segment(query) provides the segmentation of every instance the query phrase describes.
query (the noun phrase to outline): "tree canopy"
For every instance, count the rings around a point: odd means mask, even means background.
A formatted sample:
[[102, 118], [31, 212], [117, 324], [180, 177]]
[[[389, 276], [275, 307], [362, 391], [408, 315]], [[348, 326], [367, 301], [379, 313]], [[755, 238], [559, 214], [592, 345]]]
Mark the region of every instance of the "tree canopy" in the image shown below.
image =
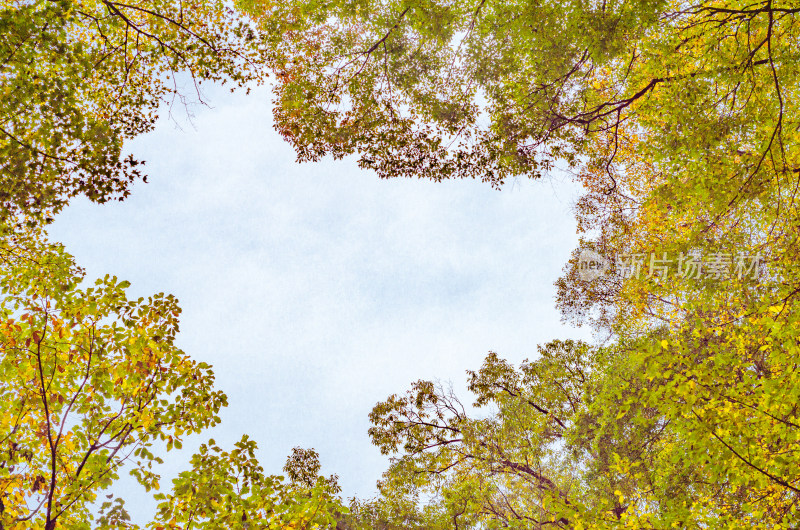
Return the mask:
[[[704, 164], [732, 165], [715, 169], [739, 174], [725, 201], [744, 184], [754, 188], [759, 179], [747, 179], [748, 169], [761, 170], [767, 157], [781, 163], [777, 171], [797, 169], [797, 162], [786, 157], [796, 143], [795, 131], [797, 72], [797, 7], [790, 3], [729, 1], [691, 3], [658, 1], [585, 2], [579, 1], [370, 2], [297, 0], [284, 2], [243, 0], [241, 4], [255, 15], [274, 49], [270, 64], [276, 75], [276, 126], [304, 160], [359, 153], [361, 166], [377, 170], [379, 176], [478, 177], [497, 185], [515, 175], [536, 176], [560, 160], [573, 164], [600, 152], [597, 143], [611, 142], [611, 150], [599, 158], [608, 164], [616, 158], [621, 125], [638, 135], [649, 158], [671, 173], [705, 173]], [[738, 163], [723, 155], [740, 150]], [[614, 187], [612, 175], [606, 175], [607, 187]]]
[[[537, 0], [449, 2], [393, 0], [239, 0], [236, 10], [222, 2], [33, 0], [4, 2], [0, 14], [0, 195], [3, 229], [0, 239], [0, 345], [0, 524], [4, 528], [133, 528], [121, 499], [112, 497], [93, 512], [100, 494], [113, 483], [125, 463], [146, 488], [159, 489], [159, 451], [180, 448], [183, 437], [216, 424], [226, 396], [214, 387], [213, 370], [174, 347], [180, 308], [171, 295], [129, 301], [124, 283], [109, 275], [89, 287], [71, 256], [42, 233], [41, 224], [80, 194], [98, 202], [124, 198], [143, 173], [140, 160], [124, 155], [124, 141], [151, 130], [157, 115], [199, 93], [204, 80], [248, 87], [274, 73], [275, 125], [303, 162], [356, 155], [360, 165], [381, 177], [478, 178], [495, 187], [520, 176], [539, 178], [557, 170], [571, 173], [585, 192], [574, 207], [581, 243], [557, 284], [557, 306], [566, 320], [594, 328], [598, 342], [553, 341], [540, 346], [535, 358], [515, 366], [493, 353], [467, 378], [475, 404], [465, 406], [449, 388], [424, 380], [374, 406], [371, 441], [393, 459], [374, 499], [353, 501], [349, 515], [341, 504], [336, 477], [320, 477], [317, 453], [297, 448], [286, 463], [288, 480], [264, 473], [246, 436], [230, 451], [209, 440], [161, 500], [152, 528], [311, 527], [370, 528], [797, 528], [800, 490], [798, 336], [798, 184], [800, 176], [800, 7], [777, 0], [624, 1]], [[581, 267], [587, 252], [605, 258], [611, 266], [589, 277]]]
[[61, 209], [71, 198], [82, 194], [99, 203], [128, 196], [132, 183], [145, 177], [140, 160], [123, 152], [125, 141], [151, 130], [159, 114], [167, 105], [200, 99], [199, 85], [205, 81], [229, 82], [238, 87], [263, 80], [266, 49], [246, 18], [221, 2], [193, 2], [166, 0], [125, 2], [84, 0], [4, 0], [0, 6], [0, 133], [0, 201], [4, 214], [51, 215]]
[[[398, 527], [521, 528], [641, 527], [790, 528], [798, 526], [798, 413], [800, 382], [797, 378], [797, 186], [800, 169], [798, 96], [800, 8], [789, 2], [720, 0], [689, 2], [484, 2], [263, 2], [248, 0], [241, 4], [256, 17], [275, 51], [277, 128], [296, 149], [300, 160], [356, 154], [362, 167], [375, 169], [380, 177], [479, 178], [497, 186], [515, 176], [538, 177], [557, 168], [571, 173], [585, 191], [574, 209], [582, 242], [558, 283], [558, 306], [566, 320], [595, 328], [598, 346], [545, 345], [538, 358], [515, 369], [492, 353], [481, 371], [469, 376], [478, 405], [495, 407], [487, 416], [467, 414], [453, 395], [427, 381], [416, 383], [406, 397], [393, 396], [373, 410], [373, 442], [397, 460], [387, 472], [377, 504], [360, 507], [365, 521]], [[583, 251], [605, 256], [611, 266], [592, 279], [581, 275], [580, 262]], [[574, 367], [576, 352], [591, 351], [581, 368]]]
[[[3, 1], [0, 11], [0, 289], [0, 519], [0, 529], [139, 529], [124, 506], [124, 499], [113, 486], [125, 469], [147, 490], [161, 491], [159, 468], [165, 452], [181, 449], [184, 438], [217, 425], [228, 397], [215, 386], [212, 366], [194, 360], [174, 345], [181, 311], [175, 296], [162, 294], [131, 300], [126, 294], [129, 283], [108, 275], [91, 283], [63, 246], [49, 241], [43, 227], [74, 198], [81, 195], [97, 202], [126, 198], [135, 180], [144, 179], [143, 162], [122, 153], [125, 141], [152, 130], [157, 118], [178, 105], [202, 101], [201, 83], [214, 81], [248, 89], [264, 79], [267, 48], [249, 19], [223, 2], [142, 1]], [[326, 528], [343, 512], [335, 479], [316, 477], [320, 466], [313, 450], [305, 461], [305, 483], [265, 474], [255, 457], [256, 444], [245, 435], [230, 451], [209, 440], [167, 490], [156, 494], [159, 509], [147, 528]]]

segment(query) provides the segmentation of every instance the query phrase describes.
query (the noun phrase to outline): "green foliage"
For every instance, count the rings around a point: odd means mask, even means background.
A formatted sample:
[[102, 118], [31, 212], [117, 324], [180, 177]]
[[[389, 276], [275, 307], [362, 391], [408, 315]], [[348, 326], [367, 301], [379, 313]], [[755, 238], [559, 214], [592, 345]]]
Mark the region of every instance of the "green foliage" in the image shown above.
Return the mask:
[[[393, 396], [373, 410], [372, 440], [387, 454], [399, 454], [382, 483], [382, 497], [362, 510], [365, 518], [405, 527], [608, 527], [793, 528], [798, 527], [798, 394], [796, 337], [798, 292], [797, 178], [800, 173], [800, 9], [792, 2], [720, 0], [694, 2], [487, 2], [457, 3], [265, 1], [241, 2], [258, 19], [275, 52], [270, 65], [277, 75], [276, 125], [304, 160], [358, 153], [362, 167], [375, 169], [380, 176], [476, 177], [497, 185], [516, 175], [534, 175], [564, 162], [586, 191], [575, 207], [582, 243], [558, 284], [558, 305], [567, 319], [592, 325], [607, 340], [596, 356], [576, 357], [555, 343], [542, 349], [539, 359], [515, 369], [492, 354], [470, 381], [477, 405], [497, 407], [488, 417], [470, 417], [449, 392], [420, 380], [405, 397]], [[740, 253], [760, 257], [766, 268], [759, 276], [649, 275], [647, 260], [640, 275], [581, 279], [575, 266], [581, 249], [591, 249], [610, 258], [624, 254], [651, 256], [726, 253], [734, 263]]]
[[17, 212], [38, 216], [51, 215], [66, 205], [70, 198], [82, 194], [97, 202], [128, 196], [133, 181], [143, 177], [140, 160], [122, 156], [123, 142], [152, 129], [161, 107], [191, 100], [180, 78], [188, 80], [198, 98], [202, 81], [230, 81], [239, 86], [262, 79], [265, 48], [245, 18], [217, 1], [148, 0], [124, 3], [110, 0], [5, 0], [0, 3], [0, 151], [0, 204], [4, 219]]
[[[611, 137], [610, 148], [600, 159], [607, 170], [605, 188], [615, 188], [610, 162], [615, 160], [621, 125], [647, 138], [640, 146], [679, 182], [678, 174], [693, 174], [692, 182], [707, 189], [701, 200], [721, 203], [749, 191], [737, 189], [744, 183], [754, 191], [760, 179], [748, 175], [773, 158], [784, 162], [783, 170], [794, 171], [798, 166], [790, 154], [796, 147], [796, 91], [798, 76], [798, 9], [790, 2], [705, 1], [695, 4], [664, 1], [585, 2], [581, 1], [465, 2], [348, 1], [318, 2], [314, 0], [242, 0], [240, 4], [257, 18], [271, 46], [270, 67], [276, 74], [276, 127], [295, 148], [300, 160], [315, 160], [327, 154], [339, 157], [358, 152], [362, 167], [374, 169], [381, 177], [416, 176], [428, 178], [477, 177], [497, 185], [516, 175], [538, 175], [560, 159], [574, 165], [599, 154], [596, 142]], [[726, 194], [717, 189], [706, 164], [737, 174]]]
[[[10, 235], [1, 249], [0, 278], [5, 295], [0, 305], [0, 501], [0, 525], [4, 528], [96, 528], [107, 529], [136, 528], [124, 506], [124, 499], [112, 493], [100, 504], [100, 494], [114, 485], [124, 467], [148, 490], [160, 490], [158, 469], [164, 450], [180, 449], [186, 435], [198, 433], [219, 423], [219, 410], [228, 403], [225, 394], [214, 388], [214, 375], [210, 365], [195, 361], [174, 346], [180, 309], [174, 296], [159, 294], [146, 299], [129, 300], [124, 293], [130, 284], [108, 276], [82, 288], [83, 273], [61, 246], [47, 242], [37, 230]], [[161, 501], [156, 519], [147, 526], [151, 529], [182, 528], [191, 523], [194, 528], [327, 528], [347, 511], [335, 496], [339, 491], [335, 477], [318, 477], [319, 463], [316, 452], [297, 448], [287, 463], [292, 481], [264, 474], [255, 457], [256, 443], [244, 436], [232, 451], [224, 451], [211, 440], [190, 460], [191, 468], [175, 479], [171, 493], [155, 495]]]
[[323, 489], [335, 494], [341, 491], [338, 481], [338, 475], [333, 475], [325, 479], [319, 475], [320, 465], [318, 453], [313, 449], [307, 449], [295, 447], [289, 456], [283, 470], [285, 471], [290, 482], [295, 485], [302, 488], [312, 488], [318, 485]]
[[[307, 529], [328, 528], [335, 523], [334, 516], [347, 511], [333, 496], [339, 490], [333, 490], [325, 479], [316, 476], [320, 464], [315, 458], [307, 459], [301, 472], [309, 477], [309, 485], [284, 484], [281, 477], [265, 476], [255, 457], [256, 444], [245, 435], [230, 452], [224, 451], [212, 440], [200, 447], [199, 453], [192, 458], [190, 471], [183, 472], [174, 482], [173, 492], [168, 495], [160, 494], [155, 497], [162, 500], [156, 520], [148, 526], [157, 530], [191, 527], [201, 529], [260, 528], [302, 528]], [[287, 462], [287, 467], [294, 464], [291, 455]]]
[[[352, 514], [363, 526], [353, 523], [349, 528], [618, 528], [664, 528], [674, 526], [733, 528], [791, 528], [799, 521], [790, 486], [797, 470], [783, 448], [796, 442], [786, 400], [763, 392], [743, 391], [763, 374], [738, 374], [735, 385], [715, 383], [695, 354], [684, 356], [695, 376], [687, 378], [679, 374], [673, 357], [661, 352], [644, 360], [637, 355], [652, 342], [659, 344], [657, 335], [596, 350], [581, 343], [555, 341], [540, 348], [540, 358], [516, 368], [490, 353], [480, 371], [470, 373], [470, 388], [479, 409], [469, 415], [452, 393], [429, 382], [419, 381], [405, 397], [393, 396], [373, 409], [371, 436], [384, 453], [397, 455], [380, 484], [380, 497], [371, 503], [357, 505]], [[770, 387], [798, 388], [792, 374], [783, 374]], [[730, 364], [719, 363], [717, 370], [731, 380]], [[732, 406], [738, 395], [751, 397]]]
[[[80, 194], [99, 203], [128, 196], [132, 182], [145, 178], [138, 159], [122, 157], [123, 142], [151, 130], [161, 111], [202, 100], [201, 84], [210, 80], [247, 88], [264, 80], [268, 48], [249, 20], [222, 2], [151, 0], [123, 3], [111, 0], [7, 1], [0, 3], [0, 228], [0, 283], [3, 289], [0, 319], [0, 528], [95, 528], [106, 529], [137, 528], [120, 497], [102, 492], [113, 487], [124, 467], [148, 490], [160, 490], [157, 468], [164, 450], [181, 449], [183, 438], [220, 423], [219, 411], [228, 400], [215, 386], [211, 366], [195, 361], [174, 346], [180, 310], [175, 297], [161, 293], [146, 299], [128, 300], [128, 284], [108, 275], [86, 288], [82, 271], [60, 245], [49, 243], [38, 227]], [[325, 528], [346, 511], [335, 497], [339, 490], [335, 478], [316, 477], [319, 465], [313, 450], [291, 468], [304, 479], [298, 484], [264, 474], [255, 458], [255, 444], [245, 436], [230, 452], [210, 441], [191, 460], [191, 469], [178, 476], [171, 492], [158, 494], [161, 504], [152, 528]]]
[[570, 451], [566, 441], [575, 420], [585, 408], [584, 389], [591, 379], [587, 363], [596, 353], [584, 343], [553, 342], [540, 349], [541, 358], [516, 369], [492, 352], [478, 372], [470, 372], [470, 389], [475, 396], [475, 407], [490, 409], [471, 417], [453, 392], [428, 381], [418, 381], [405, 396], [393, 396], [376, 406], [370, 416], [374, 426], [370, 431], [373, 441], [386, 454], [398, 454], [380, 485], [380, 504], [387, 521], [401, 528], [529, 528], [567, 523], [580, 505], [594, 502], [597, 510], [605, 509], [614, 497], [603, 491], [592, 492], [581, 487], [579, 468], [583, 455]]
[[[560, 340], [542, 346], [536, 359], [516, 367], [493, 354], [468, 378], [476, 410], [468, 410], [451, 391], [426, 380], [376, 406], [370, 416], [372, 441], [393, 460], [373, 501], [353, 501], [349, 515], [338, 503], [336, 477], [320, 477], [317, 453], [297, 448], [286, 463], [287, 481], [263, 473], [246, 436], [229, 452], [209, 441], [161, 500], [155, 528], [198, 527], [443, 529], [448, 528], [797, 528], [800, 495], [798, 341], [798, 236], [797, 179], [800, 174], [800, 8], [791, 2], [730, 0], [585, 2], [576, 0], [504, 2], [240, 0], [257, 27], [219, 2], [5, 1], [0, 12], [0, 160], [0, 204], [6, 225], [38, 223], [80, 194], [98, 202], [125, 197], [140, 174], [140, 161], [121, 157], [123, 142], [151, 129], [161, 105], [184, 100], [176, 76], [186, 74], [197, 89], [204, 80], [229, 80], [238, 85], [261, 81], [267, 68], [276, 74], [275, 124], [303, 161], [359, 154], [359, 164], [383, 176], [476, 177], [497, 186], [518, 175], [538, 176], [564, 162], [586, 191], [576, 206], [581, 245], [556, 287], [564, 318], [591, 325], [609, 339], [598, 346]], [[99, 493], [112, 485], [125, 461], [145, 488], [158, 488], [156, 443], [180, 449], [182, 437], [216, 424], [226, 396], [213, 388], [213, 372], [173, 346], [180, 309], [171, 295], [128, 301], [125, 283], [110, 276], [82, 288], [82, 273], [63, 249], [16, 225], [2, 233], [0, 277], [6, 295], [0, 307], [0, 521], [4, 527], [89, 528]], [[605, 255], [740, 252], [760, 256], [768, 269], [753, 277], [605, 276], [588, 282], [576, 273], [577, 254], [586, 247]], [[112, 496], [100, 506], [99, 528], [134, 528], [121, 500]]]
[[213, 388], [214, 376], [208, 364], [195, 362], [174, 346], [180, 310], [174, 297], [161, 294], [145, 299], [129, 300], [124, 293], [129, 284], [107, 276], [90, 287], [81, 288], [82, 274], [61, 247], [40, 241], [36, 233], [16, 237], [17, 247], [5, 249], [2, 279], [5, 296], [0, 306], [0, 331], [3, 348], [0, 363], [0, 441], [0, 474], [3, 508], [0, 519], [6, 527], [21, 519], [50, 528], [88, 528], [90, 503], [117, 478], [123, 462], [146, 489], [159, 488], [159, 475], [152, 469], [162, 460], [152, 450], [156, 441], [178, 446], [183, 437], [219, 423], [218, 410], [227, 403], [223, 393]]

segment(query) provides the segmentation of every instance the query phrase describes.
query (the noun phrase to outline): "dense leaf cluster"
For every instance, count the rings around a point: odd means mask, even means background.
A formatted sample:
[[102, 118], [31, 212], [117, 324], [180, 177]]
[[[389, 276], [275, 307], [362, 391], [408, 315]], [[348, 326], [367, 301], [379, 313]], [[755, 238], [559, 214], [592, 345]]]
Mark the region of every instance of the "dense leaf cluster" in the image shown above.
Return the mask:
[[124, 142], [153, 128], [159, 109], [180, 101], [200, 99], [199, 85], [204, 81], [232, 82], [236, 87], [263, 80], [267, 50], [250, 22], [221, 2], [156, 0], [121, 2], [109, 0], [4, 0], [0, 5], [0, 199], [5, 218], [14, 213], [31, 215], [52, 214], [62, 208], [72, 197], [83, 195], [98, 203], [126, 197], [133, 182], [144, 177], [139, 159], [123, 154]]

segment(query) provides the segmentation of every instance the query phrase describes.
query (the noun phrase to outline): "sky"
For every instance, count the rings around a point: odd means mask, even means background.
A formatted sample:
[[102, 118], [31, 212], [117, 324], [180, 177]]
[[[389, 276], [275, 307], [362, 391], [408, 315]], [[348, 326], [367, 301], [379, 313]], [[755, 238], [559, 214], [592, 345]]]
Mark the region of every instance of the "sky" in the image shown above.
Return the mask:
[[[278, 474], [293, 446], [317, 449], [324, 474], [337, 473], [345, 497], [371, 498], [387, 460], [370, 442], [368, 414], [374, 405], [422, 378], [450, 381], [468, 403], [465, 370], [478, 368], [489, 350], [515, 363], [536, 356], [536, 345], [557, 338], [590, 338], [589, 331], [563, 325], [554, 306], [555, 282], [577, 242], [572, 207], [579, 191], [576, 185], [558, 174], [536, 181], [522, 179], [507, 183], [500, 192], [473, 180], [434, 182], [413, 179], [379, 179], [350, 160], [297, 164], [293, 150], [272, 127], [270, 96], [265, 88], [246, 95], [213, 88], [206, 93], [211, 107], [196, 107], [190, 124], [177, 108], [175, 120], [162, 119], [154, 131], [130, 143], [127, 149], [147, 162], [148, 184], [137, 183], [126, 202], [98, 205], [79, 199], [58, 216], [49, 231], [52, 238], [64, 243], [91, 279], [108, 273], [131, 282], [131, 298], [161, 292], [175, 294], [183, 307], [178, 345], [195, 359], [214, 365], [218, 385], [230, 398], [221, 425], [189, 440], [182, 451], [170, 453], [162, 472], [167, 479], [186, 466], [196, 445], [210, 437], [229, 449], [245, 432], [259, 444], [259, 458], [266, 472]], [[144, 492], [125, 481], [121, 483], [135, 519], [145, 520], [155, 505]]]

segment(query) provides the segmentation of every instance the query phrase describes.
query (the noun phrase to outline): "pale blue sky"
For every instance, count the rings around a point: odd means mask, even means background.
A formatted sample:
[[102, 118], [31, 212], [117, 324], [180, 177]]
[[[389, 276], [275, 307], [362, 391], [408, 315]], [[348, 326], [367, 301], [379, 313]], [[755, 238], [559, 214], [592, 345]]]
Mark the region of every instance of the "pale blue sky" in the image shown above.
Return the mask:
[[[291, 149], [272, 128], [268, 92], [262, 88], [248, 96], [212, 89], [208, 95], [213, 108], [197, 108], [194, 125], [178, 130], [170, 120], [162, 120], [155, 132], [129, 145], [137, 157], [146, 159], [150, 183], [136, 185], [128, 201], [99, 206], [78, 200], [57, 218], [49, 233], [65, 244], [91, 278], [109, 273], [132, 282], [132, 296], [170, 291], [180, 299], [183, 310], [179, 345], [195, 358], [214, 365], [218, 384], [230, 397], [221, 426], [205, 434], [228, 446], [246, 432], [258, 442], [265, 471], [278, 474], [292, 446], [315, 447], [320, 454], [325, 474], [338, 473], [345, 495], [369, 497], [387, 461], [368, 440], [368, 414], [373, 405], [421, 378], [439, 378], [463, 388], [465, 369], [477, 369], [489, 349], [515, 362], [535, 355], [536, 345], [554, 338], [589, 338], [588, 331], [564, 327], [554, 306], [554, 283], [577, 241], [571, 208], [578, 190], [563, 178], [512, 182], [499, 192], [475, 181], [434, 182], [402, 179], [380, 180], [373, 174], [359, 170], [353, 160], [297, 165]], [[184, 467], [199, 438], [168, 460], [165, 475]], [[143, 493], [130, 492], [139, 519], [150, 509]]]

